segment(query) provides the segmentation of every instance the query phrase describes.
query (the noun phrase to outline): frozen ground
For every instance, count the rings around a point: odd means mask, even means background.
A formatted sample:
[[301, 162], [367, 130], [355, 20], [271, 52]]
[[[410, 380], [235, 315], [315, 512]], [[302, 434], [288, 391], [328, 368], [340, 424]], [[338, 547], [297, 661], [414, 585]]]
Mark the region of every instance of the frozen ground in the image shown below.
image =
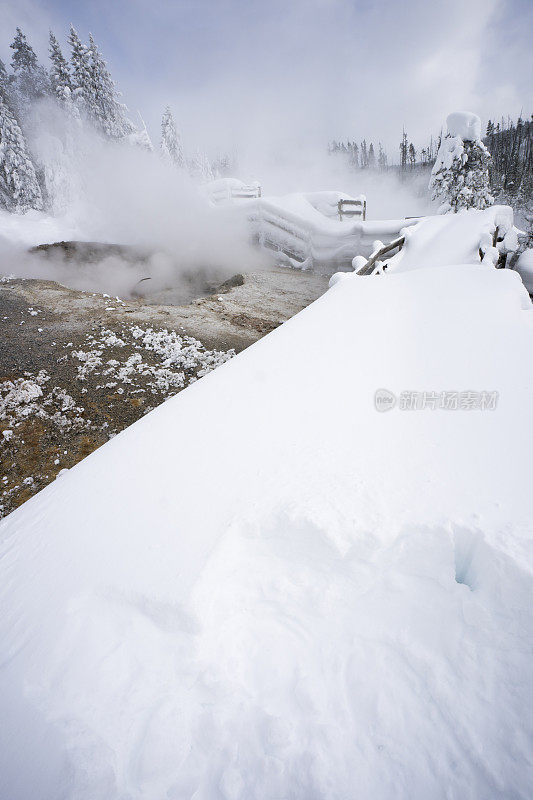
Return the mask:
[[[434, 265], [378, 277], [348, 276], [300, 314], [127, 429], [10, 515], [0, 528], [1, 764], [4, 797], [236, 800], [276, 797], [387, 800], [529, 798], [533, 780], [531, 475], [533, 455], [531, 357], [533, 338], [532, 305], [517, 273], [481, 264]], [[378, 389], [395, 394], [393, 409], [379, 414], [373, 403]]]

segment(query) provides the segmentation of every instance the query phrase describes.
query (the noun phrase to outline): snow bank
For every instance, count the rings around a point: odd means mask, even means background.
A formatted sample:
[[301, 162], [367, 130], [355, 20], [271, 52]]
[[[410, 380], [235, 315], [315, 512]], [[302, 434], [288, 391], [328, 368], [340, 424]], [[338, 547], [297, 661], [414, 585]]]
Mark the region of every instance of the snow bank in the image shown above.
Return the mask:
[[73, 220], [66, 217], [54, 217], [42, 212], [32, 210], [22, 214], [11, 213], [0, 207], [0, 246], [18, 246], [31, 247], [39, 244], [88, 238], [81, 234], [79, 227]]
[[475, 209], [465, 210], [453, 215], [441, 215], [424, 219], [415, 226], [402, 231], [406, 237], [405, 246], [387, 262], [387, 273], [408, 271], [414, 269], [440, 267], [450, 264], [480, 264], [480, 246], [484, 252], [492, 246], [494, 231], [498, 228], [500, 236], [509, 234], [508, 241], [510, 250], [514, 243], [510, 241], [513, 228], [513, 210], [507, 206], [493, 206], [482, 211]]
[[[375, 799], [529, 797], [532, 783], [532, 574], [531, 477], [533, 466], [532, 385], [527, 368], [533, 347], [531, 304], [517, 273], [471, 265], [435, 266], [369, 279], [348, 275], [308, 309], [123, 432], [8, 517], [0, 526], [0, 774], [5, 798], [199, 798], [370, 798]], [[374, 396], [379, 388], [393, 394], [397, 404], [384, 414], [374, 409]], [[425, 410], [406, 410], [404, 395], [428, 392]], [[431, 404], [432, 392], [456, 394], [457, 407]], [[482, 392], [498, 393], [497, 405], [475, 405]]]
[[517, 262], [515, 269], [521, 276], [525, 286], [530, 293], [533, 293], [533, 249], [528, 249], [522, 252]]

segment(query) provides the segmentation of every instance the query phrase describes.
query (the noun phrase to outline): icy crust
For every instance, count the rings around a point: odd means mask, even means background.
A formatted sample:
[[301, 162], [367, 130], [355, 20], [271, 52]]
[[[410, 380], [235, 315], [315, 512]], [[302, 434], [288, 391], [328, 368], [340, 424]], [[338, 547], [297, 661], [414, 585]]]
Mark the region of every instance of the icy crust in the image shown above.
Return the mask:
[[60, 428], [69, 428], [74, 426], [80, 430], [91, 426], [90, 420], [81, 419], [79, 415], [84, 411], [83, 407], [78, 407], [73, 399], [63, 388], [56, 386], [49, 388], [45, 385], [50, 381], [50, 377], [45, 370], [41, 370], [37, 375], [33, 376], [29, 373], [25, 373], [25, 378], [0, 382], [0, 423], [3, 427], [14, 426], [23, 419], [34, 416], [41, 419], [51, 421]]
[[[79, 362], [77, 369], [78, 380], [84, 381], [91, 372], [102, 377], [104, 382], [95, 388], [113, 388], [120, 383], [134, 385], [142, 378], [140, 391], [145, 391], [147, 386], [154, 395], [162, 392], [167, 393], [184, 388], [231, 358], [236, 354], [234, 350], [223, 351], [207, 350], [197, 339], [165, 329], [159, 331], [134, 325], [129, 328], [124, 326], [120, 335], [105, 328], [96, 336], [90, 335], [86, 337], [88, 349], [73, 351], [71, 357]], [[126, 346], [126, 342], [141, 351], [130, 356], [124, 362], [113, 359], [105, 359], [105, 348]], [[159, 364], [147, 363], [143, 358], [142, 351], [153, 353]], [[125, 389], [119, 388], [117, 393], [122, 393]]]
[[[532, 307], [517, 273], [464, 263], [359, 279], [350, 275], [299, 315], [117, 436], [7, 518], [0, 528], [0, 769], [5, 797], [143, 799], [352, 798], [376, 799], [530, 797], [532, 753], [531, 661], [533, 568], [530, 487], [533, 464], [532, 385], [527, 368], [533, 347]], [[495, 390], [500, 398], [492, 410], [375, 411], [374, 396], [380, 387], [400, 396], [403, 390]]]

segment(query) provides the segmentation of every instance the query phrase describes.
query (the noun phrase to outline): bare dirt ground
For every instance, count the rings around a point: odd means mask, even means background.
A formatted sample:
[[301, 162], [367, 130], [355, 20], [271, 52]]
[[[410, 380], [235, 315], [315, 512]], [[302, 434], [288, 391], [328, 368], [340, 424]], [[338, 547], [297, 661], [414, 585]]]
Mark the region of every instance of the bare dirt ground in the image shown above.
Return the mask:
[[268, 333], [321, 295], [327, 287], [327, 276], [280, 268], [258, 273], [237, 274], [209, 295], [182, 306], [170, 305], [164, 293], [146, 300], [121, 300], [104, 295], [72, 290], [51, 281], [0, 279], [0, 319], [2, 335], [0, 342], [0, 516], [4, 516], [85, 456], [165, 400]]

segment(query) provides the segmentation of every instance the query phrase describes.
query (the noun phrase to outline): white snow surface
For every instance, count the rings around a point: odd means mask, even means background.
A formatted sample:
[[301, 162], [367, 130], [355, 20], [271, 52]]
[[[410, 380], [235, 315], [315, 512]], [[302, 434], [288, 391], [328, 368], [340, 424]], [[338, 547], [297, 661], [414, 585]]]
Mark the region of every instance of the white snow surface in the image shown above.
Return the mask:
[[513, 233], [513, 209], [508, 206], [493, 206], [482, 211], [475, 209], [464, 210], [456, 214], [430, 216], [401, 232], [406, 238], [404, 247], [388, 261], [387, 272], [399, 272], [445, 266], [449, 264], [475, 264], [480, 262], [479, 251], [480, 247], [485, 251], [492, 246], [493, 234], [497, 227], [501, 235]]
[[515, 269], [521, 276], [525, 286], [531, 294], [533, 292], [533, 249], [526, 249], [521, 253], [516, 265]]
[[7, 243], [14, 245], [30, 247], [45, 243], [51, 243], [64, 240], [86, 239], [87, 237], [82, 234], [78, 225], [74, 220], [68, 217], [55, 217], [45, 213], [33, 210], [28, 211], [24, 214], [15, 214], [0, 208], [0, 245]]
[[[350, 274], [303, 312], [124, 431], [10, 515], [0, 526], [0, 797], [11, 798], [109, 800], [311, 798], [381, 800], [530, 798], [533, 781], [531, 476], [533, 467], [532, 382], [533, 317], [529, 298], [517, 273], [466, 262], [363, 278]], [[391, 391], [498, 391], [495, 410], [374, 410], [374, 393], [379, 388]]]
[[459, 137], [464, 141], [481, 141], [481, 121], [478, 115], [471, 112], [454, 112], [449, 114], [446, 121], [448, 132], [452, 137]]

